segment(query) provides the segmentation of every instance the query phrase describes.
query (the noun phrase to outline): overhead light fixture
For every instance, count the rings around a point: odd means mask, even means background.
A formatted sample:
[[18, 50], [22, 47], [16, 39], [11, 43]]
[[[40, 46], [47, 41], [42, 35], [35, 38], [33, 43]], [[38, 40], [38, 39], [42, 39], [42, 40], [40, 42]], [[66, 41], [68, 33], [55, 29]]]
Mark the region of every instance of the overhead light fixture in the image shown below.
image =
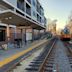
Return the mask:
[[8, 18], [5, 18], [5, 20], [8, 20]]
[[12, 17], [8, 17], [6, 18], [5, 19], [5, 20], [12, 19]]
[[12, 17], [9, 17], [9, 19], [12, 19]]

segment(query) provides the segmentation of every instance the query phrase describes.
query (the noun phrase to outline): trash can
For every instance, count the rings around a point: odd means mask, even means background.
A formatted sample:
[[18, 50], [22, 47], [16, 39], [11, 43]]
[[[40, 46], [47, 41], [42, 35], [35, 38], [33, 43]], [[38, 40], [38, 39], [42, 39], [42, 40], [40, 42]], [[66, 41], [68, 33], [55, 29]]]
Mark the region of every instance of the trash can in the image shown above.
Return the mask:
[[15, 39], [15, 43], [16, 42], [18, 48], [21, 48], [22, 44], [22, 39]]

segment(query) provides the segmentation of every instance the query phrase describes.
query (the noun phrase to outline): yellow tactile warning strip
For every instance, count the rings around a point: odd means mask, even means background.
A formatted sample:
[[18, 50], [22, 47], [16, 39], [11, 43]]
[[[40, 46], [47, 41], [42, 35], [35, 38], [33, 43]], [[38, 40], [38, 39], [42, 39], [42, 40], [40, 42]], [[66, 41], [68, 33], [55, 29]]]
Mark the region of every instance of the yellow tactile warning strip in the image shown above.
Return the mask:
[[35, 48], [48, 41], [46, 40], [42, 40], [41, 42], [36, 44], [37, 45], [32, 46], [26, 50], [25, 50], [14, 55], [10, 57], [5, 59], [2, 61], [0, 61], [0, 67], [1, 67], [7, 64], [12, 61], [25, 54]]

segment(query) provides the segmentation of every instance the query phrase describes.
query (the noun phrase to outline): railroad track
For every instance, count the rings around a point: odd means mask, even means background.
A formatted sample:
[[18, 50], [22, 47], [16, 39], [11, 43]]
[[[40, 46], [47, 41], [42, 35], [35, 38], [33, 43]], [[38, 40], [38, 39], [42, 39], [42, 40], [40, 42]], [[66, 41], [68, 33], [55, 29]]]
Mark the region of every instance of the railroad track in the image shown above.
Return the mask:
[[[18, 60], [20, 61], [14, 62], [14, 64], [9, 68], [7, 68], [9, 69], [3, 72], [15, 72], [13, 70], [17, 68], [15, 67], [21, 66], [21, 62], [25, 60], [25, 59], [29, 57], [35, 52], [41, 48], [49, 42], [47, 42], [41, 45], [29, 52], [24, 55], [23, 55], [21, 59]], [[2, 72], [4, 71], [0, 71], [1, 72]]]
[[66, 45], [67, 51], [67, 57], [68, 57], [71, 68], [72, 68], [72, 44], [71, 44], [68, 42], [64, 42], [65, 47]]
[[53, 72], [53, 68], [54, 60], [55, 53], [54, 52], [54, 48], [56, 44], [57, 40], [56, 38], [55, 38], [51, 40], [49, 44], [47, 44], [44, 50], [37, 58], [32, 61], [34, 62], [31, 62], [30, 66], [29, 64], [29, 68], [26, 68], [27, 72]]

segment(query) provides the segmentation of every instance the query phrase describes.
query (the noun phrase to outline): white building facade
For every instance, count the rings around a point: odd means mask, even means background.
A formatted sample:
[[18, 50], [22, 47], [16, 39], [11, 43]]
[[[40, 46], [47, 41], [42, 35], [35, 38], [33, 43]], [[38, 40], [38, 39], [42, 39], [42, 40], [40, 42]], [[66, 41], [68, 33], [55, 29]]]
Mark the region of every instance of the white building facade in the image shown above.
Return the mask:
[[[43, 7], [40, 4], [38, 0], [2, 0], [2, 2], [0, 3], [0, 12], [5, 10], [11, 10], [18, 13], [28, 18], [29, 18], [34, 21], [39, 23], [40, 25], [45, 26], [45, 17], [44, 17], [44, 10]], [[12, 6], [10, 7], [10, 6]], [[5, 4], [6, 4], [6, 5]], [[4, 5], [5, 5], [5, 6]]]
[[[2, 26], [0, 29], [2, 32], [3, 32], [3, 28], [4, 30], [4, 34], [2, 33], [2, 37], [3, 37], [3, 34], [5, 38], [6, 37], [7, 40], [9, 40], [10, 36], [11, 35], [11, 37], [15, 36], [15, 37], [18, 35], [13, 35], [15, 34], [17, 30], [16, 29], [17, 26], [19, 29], [19, 25], [21, 27], [22, 25], [21, 31], [20, 29], [21, 34], [23, 31], [27, 31], [22, 29], [26, 29], [28, 26], [29, 29], [32, 28], [31, 31], [29, 32], [34, 31], [32, 29], [35, 29], [35, 32], [37, 30], [41, 30], [46, 28], [46, 19], [44, 15], [44, 10], [42, 6], [41, 5], [38, 0], [1, 0], [0, 3], [0, 26]], [[25, 36], [21, 35], [21, 37], [26, 37], [26, 34]], [[33, 32], [32, 36], [34, 34]], [[12, 34], [9, 33], [14, 33]], [[12, 39], [13, 41], [13, 38]]]

